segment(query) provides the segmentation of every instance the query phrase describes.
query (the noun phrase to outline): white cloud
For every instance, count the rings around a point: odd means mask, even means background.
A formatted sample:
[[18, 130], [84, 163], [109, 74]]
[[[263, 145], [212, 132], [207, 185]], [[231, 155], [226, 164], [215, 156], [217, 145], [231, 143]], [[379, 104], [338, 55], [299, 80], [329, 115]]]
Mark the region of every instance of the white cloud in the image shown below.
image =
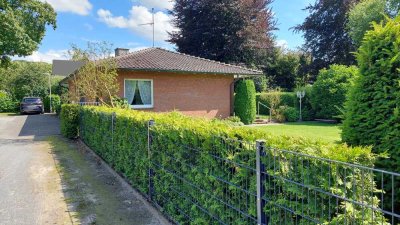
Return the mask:
[[90, 12], [92, 8], [92, 4], [87, 0], [40, 0], [43, 2], [48, 2], [56, 11], [61, 12], [68, 12], [77, 14], [82, 15], [88, 15]]
[[150, 9], [152, 8], [161, 9], [166, 9], [170, 10], [172, 9], [174, 5], [174, 1], [172, 0], [136, 0], [133, 2], [137, 3], [141, 4], [141, 5], [146, 7]]
[[59, 60], [68, 59], [68, 50], [50, 50], [46, 52], [41, 52], [37, 51], [33, 52], [33, 54], [29, 56], [23, 57], [15, 57], [12, 59], [17, 60], [23, 60], [35, 62], [43, 62], [52, 63], [52, 60], [57, 59]]
[[[152, 37], [152, 25], [144, 25], [152, 22], [152, 14], [149, 9], [143, 6], [133, 6], [129, 12], [129, 17], [118, 16], [114, 16], [109, 10], [101, 9], [97, 11], [99, 19], [110, 27], [123, 28], [128, 29], [138, 35], [151, 39]], [[155, 13], [155, 41], [164, 41], [168, 39], [168, 31], [170, 32], [174, 30], [174, 28], [171, 23], [172, 17], [165, 13], [161, 11]]]
[[285, 40], [277, 40], [276, 43], [276, 45], [280, 47], [285, 49], [288, 48], [288, 42]]

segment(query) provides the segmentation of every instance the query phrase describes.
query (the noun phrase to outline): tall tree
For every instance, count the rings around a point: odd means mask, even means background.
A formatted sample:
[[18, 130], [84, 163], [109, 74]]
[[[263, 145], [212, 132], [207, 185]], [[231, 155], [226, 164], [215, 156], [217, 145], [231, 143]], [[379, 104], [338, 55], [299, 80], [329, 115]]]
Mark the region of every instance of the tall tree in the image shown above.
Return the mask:
[[10, 61], [10, 56], [27, 56], [37, 49], [45, 34], [46, 29], [46, 25], [51, 25], [55, 30], [56, 26], [56, 14], [53, 8], [47, 3], [37, 0], [0, 0], [0, 51], [1, 63], [3, 64]]
[[273, 36], [271, 32], [275, 29], [275, 23], [273, 18], [273, 14], [269, 6], [272, 0], [177, 0], [171, 13], [174, 18], [173, 23], [179, 30], [171, 33], [169, 42], [176, 44], [178, 52], [230, 63], [245, 63], [249, 65], [253, 64], [257, 65], [262, 62], [256, 60], [265, 55], [266, 50], [273, 46]]
[[356, 45], [356, 46], [360, 46], [363, 38], [366, 31], [372, 29], [372, 22], [379, 22], [385, 18], [385, 15], [387, 15], [386, 8], [387, 3], [386, 0], [364, 0], [359, 3], [352, 8], [349, 13], [349, 19], [347, 25], [350, 37], [352, 38]]
[[334, 63], [339, 64], [351, 65], [355, 63], [355, 58], [352, 52], [356, 50], [352, 40], [349, 35], [346, 29], [346, 25], [348, 20], [347, 14], [353, 5], [357, 3], [360, 0], [318, 0], [313, 4], [308, 6], [305, 10], [308, 10], [310, 14], [303, 23], [295, 27], [294, 28], [295, 32], [302, 32], [305, 39], [304, 47], [306, 51], [311, 52], [313, 57], [313, 63], [316, 71], [329, 65]]
[[350, 35], [353, 40], [357, 46], [360, 46], [366, 32], [373, 29], [372, 23], [374, 22], [378, 23], [382, 21], [387, 17], [391, 17], [394, 18], [398, 14], [400, 6], [400, 0], [363, 0], [350, 9], [349, 15], [349, 20], [347, 26]]

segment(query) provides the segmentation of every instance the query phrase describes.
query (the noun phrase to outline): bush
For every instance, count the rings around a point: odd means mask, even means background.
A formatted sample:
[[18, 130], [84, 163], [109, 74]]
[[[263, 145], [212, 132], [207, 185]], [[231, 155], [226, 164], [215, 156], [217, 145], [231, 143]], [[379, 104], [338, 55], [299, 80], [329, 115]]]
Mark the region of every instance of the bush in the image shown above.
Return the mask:
[[[301, 138], [277, 137], [260, 130], [243, 127], [234, 128], [220, 121], [186, 117], [176, 112], [162, 114], [102, 107], [83, 107], [80, 134], [85, 143], [131, 182], [134, 187], [143, 193], [148, 193], [148, 173], [149, 165], [155, 171], [153, 200], [162, 206], [164, 212], [168, 214], [178, 223], [189, 225], [190, 221], [182, 214], [190, 215], [191, 219], [199, 224], [214, 224], [215, 220], [193, 205], [193, 202], [201, 206], [226, 223], [249, 224], [250, 222], [237, 212], [227, 209], [225, 204], [215, 198], [228, 201], [227, 196], [231, 198], [230, 204], [251, 216], [256, 216], [255, 198], [246, 198], [241, 190], [227, 185], [217, 179], [223, 179], [234, 184], [244, 185], [250, 193], [255, 193], [256, 181], [255, 173], [232, 164], [221, 159], [242, 163], [253, 168], [255, 160], [255, 148], [250, 146], [258, 139], [265, 139], [268, 147], [288, 150], [336, 160], [371, 166], [374, 160], [369, 148], [351, 148], [344, 145], [335, 145], [312, 141]], [[335, 208], [335, 204], [329, 204], [330, 198], [318, 198], [318, 203], [327, 207], [315, 207], [315, 202], [309, 194], [309, 189], [295, 187], [292, 183], [279, 181], [266, 184], [266, 191], [271, 194], [269, 203], [275, 203], [288, 206], [303, 205], [311, 215], [323, 215], [317, 218], [321, 221], [344, 219], [343, 208], [338, 211], [329, 207], [332, 214], [328, 214], [328, 204]], [[278, 166], [283, 169], [286, 177], [299, 181], [312, 182], [308, 185], [326, 190], [328, 180], [338, 193], [342, 194], [343, 181], [346, 172], [336, 170], [334, 166], [321, 167], [316, 160], [311, 160], [305, 165], [290, 165], [295, 159], [283, 154], [278, 154], [281, 162]], [[371, 190], [371, 176], [356, 170], [352, 176], [365, 179], [365, 183], [357, 181], [348, 186], [346, 197], [360, 200], [361, 191]], [[150, 119], [155, 119], [155, 124], [150, 130], [152, 141], [150, 159], [148, 153], [148, 128], [147, 124]], [[272, 224], [278, 224], [283, 215], [273, 211], [270, 220]], [[284, 190], [287, 194], [297, 197], [281, 199], [278, 194], [273, 195], [274, 191]], [[346, 208], [349, 212], [360, 213], [358, 208], [349, 204], [337, 206]], [[275, 164], [269, 163], [265, 157], [266, 171], [274, 171]], [[276, 159], [275, 151], [267, 151], [268, 157]], [[111, 118], [112, 112], [117, 113], [113, 128]], [[266, 207], [265, 211], [269, 216], [269, 210], [279, 210], [275, 207]], [[374, 214], [375, 218], [379, 218], [379, 214]], [[366, 215], [372, 214], [365, 210]], [[365, 203], [370, 201], [364, 198]], [[326, 211], [320, 213], [322, 208]]]
[[[343, 125], [342, 140], [352, 145], [356, 145], [373, 146], [374, 153], [388, 153], [389, 157], [378, 161], [377, 167], [392, 171], [400, 171], [400, 92], [399, 77], [400, 59], [399, 55], [400, 41], [400, 16], [392, 20], [388, 20], [386, 25], [379, 24], [374, 25], [374, 30], [367, 32], [360, 48], [357, 54], [357, 58], [360, 74], [350, 92], [349, 98], [345, 105], [346, 113]], [[400, 209], [400, 189], [396, 188], [395, 192], [396, 200], [395, 209]], [[399, 180], [395, 186], [399, 187]], [[387, 191], [392, 188], [388, 187]]]
[[242, 126], [245, 124], [243, 123], [242, 123], [240, 118], [236, 116], [231, 116], [233, 117], [229, 117], [223, 120], [219, 120], [221, 121], [227, 124], [227, 125], [234, 126]]
[[[282, 106], [290, 107], [295, 108], [299, 111], [299, 100], [297, 97], [296, 92], [285, 92], [273, 91], [275, 92], [261, 93], [257, 94], [257, 106], [259, 101], [260, 102], [265, 105], [269, 107], [274, 106], [272, 112], [273, 116], [277, 121], [281, 121], [284, 115], [282, 109], [278, 109]], [[303, 120], [308, 121], [314, 119], [314, 113], [311, 106], [310, 95], [311, 97], [311, 86], [301, 89], [306, 92], [305, 98], [303, 98], [302, 103], [302, 110]], [[269, 110], [261, 105], [260, 108], [260, 114], [269, 115]]]
[[315, 112], [316, 117], [322, 119], [333, 119], [340, 114], [338, 107], [342, 108], [346, 99], [346, 96], [353, 83], [354, 78], [358, 75], [358, 68], [354, 66], [349, 67], [341, 65], [331, 65], [329, 69], [323, 69], [320, 71], [311, 93], [311, 101], [312, 107]]
[[256, 114], [256, 92], [254, 84], [255, 83], [251, 80], [245, 80], [243, 81], [239, 81], [236, 88], [235, 103], [235, 115], [239, 117], [244, 124], [251, 124], [255, 120]]
[[67, 138], [71, 138], [69, 139], [76, 138], [78, 135], [79, 121], [79, 113], [80, 109], [79, 105], [69, 104], [65, 104], [61, 106], [61, 111], [60, 116], [61, 122], [60, 126], [61, 130], [61, 134]]
[[[295, 106], [297, 102], [295, 93], [291, 92], [284, 92], [274, 91], [272, 92], [258, 93], [257, 96], [256, 101], [257, 99], [257, 105], [259, 101], [260, 102], [265, 105], [269, 107], [276, 105], [276, 106], [275, 110], [279, 108], [279, 106], [284, 106], [295, 107]], [[269, 111], [266, 107], [260, 106], [260, 114], [267, 115], [269, 115]], [[276, 101], [277, 97], [280, 101]], [[277, 104], [273, 102], [278, 102], [278, 104]]]
[[[59, 95], [52, 94], [51, 96], [52, 110], [57, 112], [58, 111], [59, 113], [61, 106], [61, 99]], [[50, 97], [48, 94], [44, 99], [44, 104], [45, 112], [50, 112]]]
[[18, 103], [12, 100], [12, 98], [4, 92], [1, 92], [0, 90], [0, 112], [16, 112], [18, 109]]
[[297, 108], [290, 107], [286, 107], [284, 111], [284, 115], [286, 119], [286, 121], [291, 122], [295, 122], [299, 120], [299, 110], [295, 109]]

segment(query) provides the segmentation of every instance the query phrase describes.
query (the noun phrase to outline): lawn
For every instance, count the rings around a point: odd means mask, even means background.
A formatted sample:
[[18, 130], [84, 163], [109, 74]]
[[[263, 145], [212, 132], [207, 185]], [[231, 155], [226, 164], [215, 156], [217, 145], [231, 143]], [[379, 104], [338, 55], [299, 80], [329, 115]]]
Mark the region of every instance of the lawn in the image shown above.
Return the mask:
[[317, 122], [296, 122], [294, 123], [289, 123], [273, 125], [261, 126], [255, 126], [254, 129], [261, 129], [269, 132], [275, 135], [283, 135], [297, 137], [304, 137], [312, 139], [317, 139], [325, 141], [332, 143], [337, 143], [341, 141], [340, 135], [341, 131], [338, 124], [332, 124]]

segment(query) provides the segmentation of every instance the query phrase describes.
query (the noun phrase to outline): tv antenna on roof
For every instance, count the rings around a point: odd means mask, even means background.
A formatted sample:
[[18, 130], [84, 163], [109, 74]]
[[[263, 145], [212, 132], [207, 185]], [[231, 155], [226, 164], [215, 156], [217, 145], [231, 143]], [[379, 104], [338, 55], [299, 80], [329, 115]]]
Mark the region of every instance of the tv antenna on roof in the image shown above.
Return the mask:
[[152, 21], [151, 23], [139, 24], [141, 26], [148, 25], [152, 25], [153, 39], [153, 47], [155, 47], [155, 21], [154, 8], [152, 8]]

